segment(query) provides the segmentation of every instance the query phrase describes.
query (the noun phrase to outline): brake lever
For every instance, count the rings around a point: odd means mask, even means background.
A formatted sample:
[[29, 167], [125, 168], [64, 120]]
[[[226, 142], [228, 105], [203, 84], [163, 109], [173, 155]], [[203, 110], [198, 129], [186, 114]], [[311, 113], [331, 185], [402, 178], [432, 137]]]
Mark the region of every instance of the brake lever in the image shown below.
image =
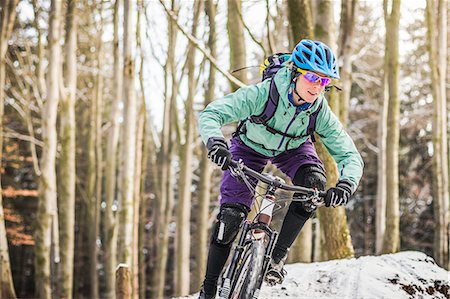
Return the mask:
[[244, 166], [242, 159], [238, 159], [240, 160], [236, 161], [236, 166], [230, 167], [229, 168], [230, 173], [233, 177], [237, 178], [240, 182], [243, 182], [243, 180], [242, 176], [244, 176], [243, 168]]
[[324, 199], [319, 196], [320, 192], [317, 188], [314, 188], [312, 192], [312, 196], [309, 196], [309, 200], [305, 201], [303, 204], [304, 207], [307, 212], [312, 212], [325, 204]]

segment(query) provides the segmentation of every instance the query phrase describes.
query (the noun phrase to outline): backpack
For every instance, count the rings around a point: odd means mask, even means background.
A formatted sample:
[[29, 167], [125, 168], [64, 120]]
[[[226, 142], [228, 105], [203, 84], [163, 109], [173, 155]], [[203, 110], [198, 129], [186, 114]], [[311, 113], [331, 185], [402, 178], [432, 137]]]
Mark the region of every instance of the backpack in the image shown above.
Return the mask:
[[[236, 136], [245, 133], [245, 123], [247, 120], [254, 123], [264, 125], [268, 132], [290, 138], [293, 140], [299, 139], [309, 135], [312, 141], [316, 142], [314, 135], [316, 124], [317, 116], [321, 109], [323, 104], [321, 101], [316, 111], [310, 114], [306, 135], [298, 136], [291, 135], [273, 128], [268, 125], [269, 120], [273, 117], [277, 108], [280, 96], [275, 83], [275, 79], [270, 82], [268, 101], [262, 113], [258, 115], [253, 115], [239, 123], [235, 133], [232, 135]], [[269, 56], [260, 67], [260, 72], [262, 76], [262, 81], [273, 78], [277, 72], [281, 69], [283, 63], [287, 61], [291, 57], [291, 53], [276, 53]]]

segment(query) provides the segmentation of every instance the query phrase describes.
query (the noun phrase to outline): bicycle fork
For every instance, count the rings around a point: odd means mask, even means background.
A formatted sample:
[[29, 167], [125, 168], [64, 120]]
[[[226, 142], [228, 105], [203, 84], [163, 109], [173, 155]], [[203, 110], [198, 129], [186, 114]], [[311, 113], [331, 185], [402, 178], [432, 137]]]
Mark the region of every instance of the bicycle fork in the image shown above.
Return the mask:
[[242, 230], [238, 243], [233, 252], [231, 262], [225, 275], [222, 280], [222, 284], [219, 295], [219, 298], [224, 299], [228, 299], [233, 287], [231, 284], [236, 273], [237, 268], [243, 252], [247, 244], [252, 241], [247, 238], [248, 234], [255, 230], [263, 231], [268, 238], [268, 241], [265, 249], [261, 275], [258, 279], [255, 292], [253, 298], [257, 298], [263, 282], [265, 274], [269, 266], [272, 252], [275, 246], [278, 236], [278, 232], [272, 230], [264, 223], [252, 223], [249, 221], [245, 221]]

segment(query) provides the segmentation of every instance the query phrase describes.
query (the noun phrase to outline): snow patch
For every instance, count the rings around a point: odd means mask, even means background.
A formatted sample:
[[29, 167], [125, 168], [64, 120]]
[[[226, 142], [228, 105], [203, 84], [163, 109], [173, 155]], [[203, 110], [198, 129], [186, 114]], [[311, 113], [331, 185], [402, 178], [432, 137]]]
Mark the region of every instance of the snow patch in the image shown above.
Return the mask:
[[[433, 259], [422, 252], [406, 251], [400, 253], [377, 256], [365, 256], [356, 258], [314, 263], [299, 263], [286, 265], [287, 275], [282, 285], [271, 287], [264, 283], [259, 297], [260, 299], [279, 298], [389, 298], [450, 298], [450, 272], [436, 265]], [[197, 294], [181, 298], [198, 298]]]

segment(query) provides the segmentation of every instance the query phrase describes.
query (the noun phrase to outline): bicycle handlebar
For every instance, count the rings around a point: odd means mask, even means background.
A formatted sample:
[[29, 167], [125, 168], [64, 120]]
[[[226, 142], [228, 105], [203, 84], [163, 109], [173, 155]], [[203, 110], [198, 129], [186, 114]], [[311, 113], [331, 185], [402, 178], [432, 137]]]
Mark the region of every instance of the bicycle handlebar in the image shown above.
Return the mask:
[[246, 174], [258, 180], [273, 186], [279, 189], [301, 193], [308, 196], [317, 196], [323, 199], [326, 195], [326, 191], [319, 191], [315, 189], [302, 187], [301, 186], [289, 185], [285, 184], [278, 180], [276, 180], [254, 170], [246, 166], [241, 162], [236, 161], [231, 159], [229, 166], [232, 168], [237, 170], [240, 169]]

